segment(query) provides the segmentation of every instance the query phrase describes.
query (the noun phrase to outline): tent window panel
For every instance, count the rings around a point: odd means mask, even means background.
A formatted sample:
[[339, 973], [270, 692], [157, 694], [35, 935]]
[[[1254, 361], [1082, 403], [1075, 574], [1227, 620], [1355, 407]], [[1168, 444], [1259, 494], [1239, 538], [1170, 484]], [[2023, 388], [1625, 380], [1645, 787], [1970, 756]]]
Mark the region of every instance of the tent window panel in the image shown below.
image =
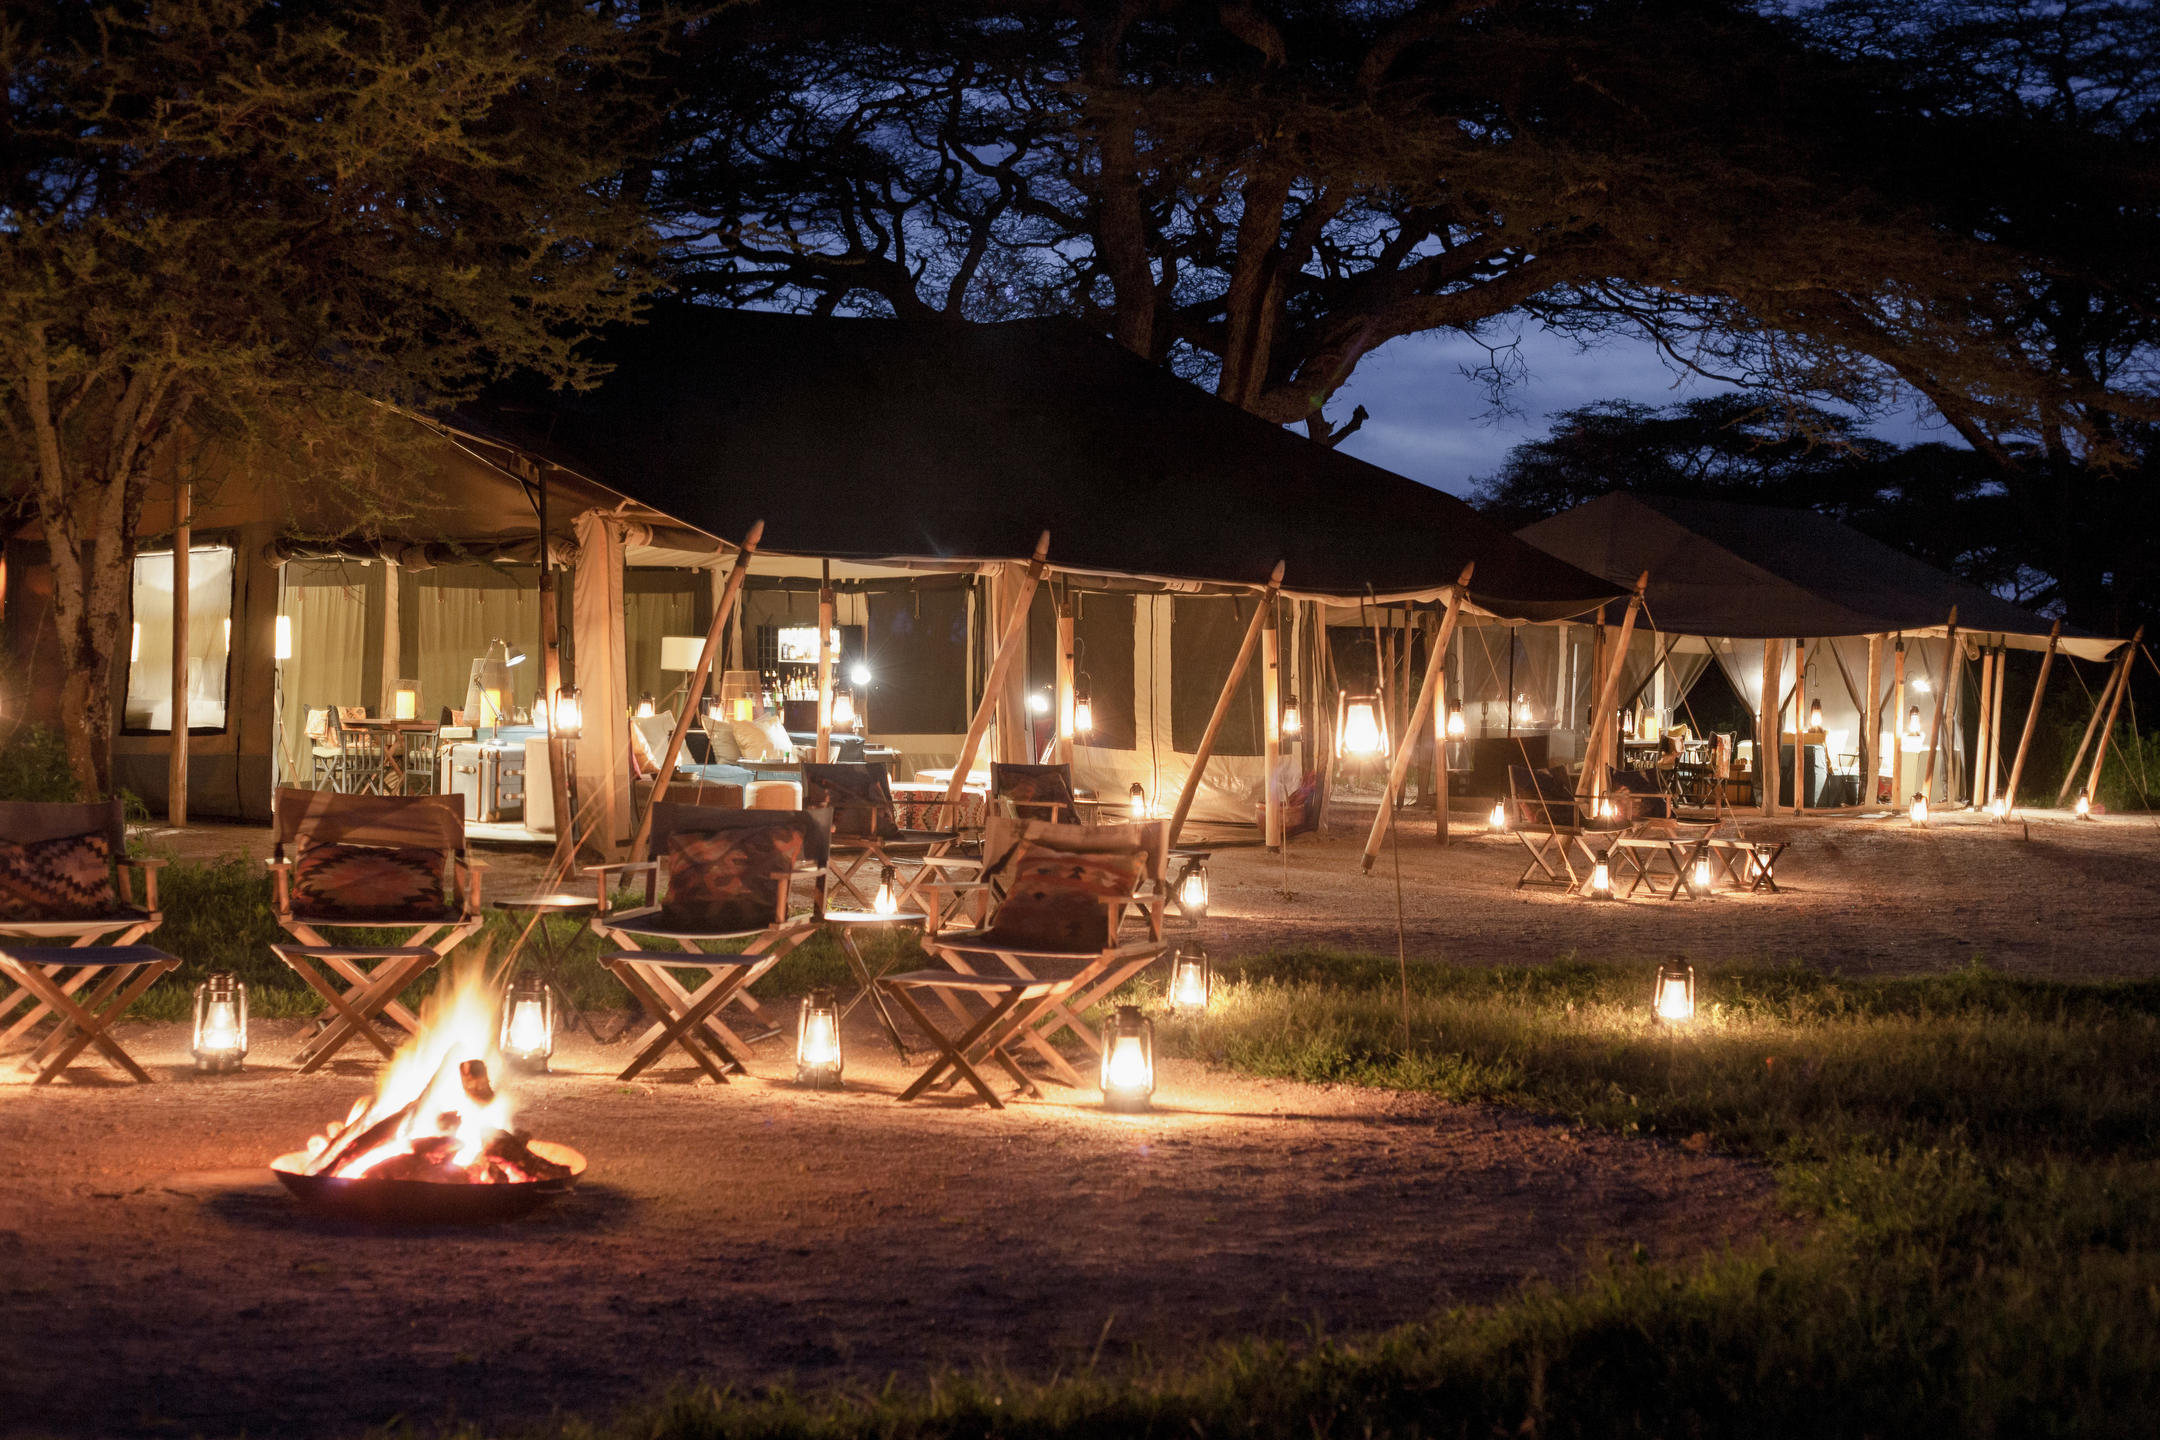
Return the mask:
[[1137, 750], [1137, 725], [1134, 681], [1135, 597], [1128, 593], [1076, 592], [1075, 596], [1075, 689], [1089, 696], [1093, 726], [1081, 743], [1089, 746], [1117, 750]]
[[686, 576], [683, 587], [672, 590], [624, 589], [628, 690], [633, 699], [648, 693], [661, 700], [678, 686], [687, 682], [689, 674], [662, 670], [663, 638], [690, 636], [702, 647], [704, 629], [697, 624], [698, 597]]
[[529, 659], [511, 668], [510, 708], [530, 712], [542, 668], [539, 659], [539, 610], [533, 569], [513, 571], [477, 566], [456, 566], [422, 573], [418, 589], [418, 615], [420, 715], [435, 716], [442, 708], [462, 709], [474, 663], [484, 657], [491, 640], [502, 639], [512, 651], [524, 650]]
[[318, 740], [308, 734], [309, 712], [365, 704], [365, 639], [370, 601], [367, 569], [357, 563], [294, 561], [283, 567], [280, 611], [289, 621], [292, 654], [279, 664], [283, 708], [281, 774], [295, 784], [312, 785], [311, 749]]
[[[188, 631], [182, 663], [185, 668], [187, 703], [186, 728], [192, 733], [219, 733], [225, 729], [235, 560], [235, 552], [230, 546], [208, 546], [189, 549]], [[173, 679], [174, 556], [171, 551], [138, 555], [134, 563], [128, 681], [123, 717], [124, 729], [136, 733], [170, 733], [173, 728]]]
[[[1223, 597], [1178, 597], [1173, 599], [1171, 635], [1171, 711], [1173, 748], [1182, 754], [1196, 753], [1251, 618], [1254, 601]], [[1230, 757], [1262, 754], [1261, 687], [1257, 673], [1250, 667], [1240, 683], [1212, 753]]]
[[958, 734], [966, 732], [969, 716], [966, 691], [968, 631], [967, 593], [964, 589], [924, 587], [868, 593], [867, 661], [872, 677], [868, 689], [867, 723], [874, 732], [887, 734]]

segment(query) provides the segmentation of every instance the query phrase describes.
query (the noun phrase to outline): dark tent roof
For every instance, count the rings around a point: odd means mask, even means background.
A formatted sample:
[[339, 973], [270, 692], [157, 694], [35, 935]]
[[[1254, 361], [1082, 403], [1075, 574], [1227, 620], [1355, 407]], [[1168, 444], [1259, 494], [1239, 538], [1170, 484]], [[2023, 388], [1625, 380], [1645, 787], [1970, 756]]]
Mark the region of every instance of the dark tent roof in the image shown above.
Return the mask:
[[[2046, 637], [2052, 623], [1817, 512], [1699, 499], [1612, 493], [1520, 530], [1518, 536], [1613, 583], [1630, 585], [1645, 570], [1650, 576], [1645, 599], [1650, 619], [1662, 633], [1739, 638], [1818, 638], [1940, 631], [1954, 604], [1961, 631], [2009, 637]], [[2065, 630], [2065, 649], [2102, 654], [2109, 643]]]
[[825, 319], [667, 303], [597, 346], [612, 372], [588, 394], [550, 394], [534, 383], [506, 386], [458, 413], [456, 423], [532, 451], [716, 535], [732, 539], [763, 518], [765, 551], [859, 561], [1027, 559], [1041, 530], [1051, 531], [1050, 563], [1059, 568], [1170, 580], [1259, 585], [1282, 560], [1289, 592], [1333, 596], [1433, 594], [1474, 561], [1473, 603], [1511, 618], [1546, 619], [1580, 614], [1615, 596], [1612, 587], [1509, 536], [1454, 497], [1309, 441], [1218, 400], [1071, 320], [1052, 318], [949, 328], [873, 319]]

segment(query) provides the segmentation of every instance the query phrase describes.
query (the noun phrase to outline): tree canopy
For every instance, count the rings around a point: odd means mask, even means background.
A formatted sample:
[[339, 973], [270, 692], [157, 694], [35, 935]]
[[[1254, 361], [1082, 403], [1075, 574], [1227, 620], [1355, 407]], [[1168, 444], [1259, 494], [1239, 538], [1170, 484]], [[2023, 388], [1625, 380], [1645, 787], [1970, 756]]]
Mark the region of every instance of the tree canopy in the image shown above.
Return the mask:
[[106, 792], [111, 662], [148, 486], [192, 441], [306, 412], [316, 437], [377, 404], [439, 405], [513, 365], [577, 384], [583, 377], [573, 342], [600, 322], [630, 315], [647, 231], [619, 185], [623, 156], [642, 131], [621, 105], [647, 41], [643, 25], [611, 6], [556, 0], [144, 0], [121, 3], [62, 2], [12, 12], [0, 34], [7, 142], [0, 181], [0, 416], [8, 434], [0, 486], [37, 515], [52, 558], [74, 764], [92, 793]]

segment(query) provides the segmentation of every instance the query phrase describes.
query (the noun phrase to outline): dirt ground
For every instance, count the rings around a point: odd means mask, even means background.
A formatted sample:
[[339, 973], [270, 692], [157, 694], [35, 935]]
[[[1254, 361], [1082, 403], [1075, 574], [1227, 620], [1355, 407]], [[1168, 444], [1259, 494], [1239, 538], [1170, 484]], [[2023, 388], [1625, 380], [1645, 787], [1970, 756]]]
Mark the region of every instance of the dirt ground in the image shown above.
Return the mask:
[[301, 1079], [284, 1067], [300, 1022], [273, 1024], [238, 1076], [190, 1077], [178, 1025], [123, 1026], [126, 1044], [164, 1083], [124, 1086], [100, 1065], [45, 1089], [0, 1085], [0, 1431], [10, 1435], [344, 1435], [403, 1415], [424, 1427], [459, 1415], [507, 1425], [561, 1410], [601, 1414], [679, 1381], [861, 1383], [986, 1362], [1033, 1373], [1175, 1355], [1207, 1339], [1366, 1332], [1457, 1303], [1499, 1299], [1531, 1277], [1565, 1279], [1595, 1254], [1640, 1243], [1660, 1252], [1716, 1246], [1777, 1223], [1763, 1171], [1733, 1160], [1573, 1130], [1516, 1114], [1371, 1091], [1263, 1083], [1166, 1064], [1154, 1114], [1116, 1117], [1060, 1088], [1005, 1110], [893, 1102], [906, 1073], [851, 1016], [849, 1090], [798, 1092], [774, 1042], [751, 1080], [693, 1085], [687, 1065], [626, 1085], [609, 1078], [628, 1046], [566, 1045], [557, 1074], [524, 1083], [520, 1122], [589, 1156], [587, 1181], [550, 1211], [492, 1229], [396, 1231], [309, 1217], [262, 1168], [372, 1087], [371, 1064]]
[[[247, 1072], [195, 1078], [178, 1025], [125, 1025], [122, 1039], [161, 1083], [127, 1086], [99, 1062], [44, 1088], [0, 1082], [0, 1435], [344, 1435], [403, 1416], [424, 1428], [458, 1416], [506, 1425], [559, 1410], [601, 1414], [677, 1382], [863, 1384], [985, 1362], [1033, 1373], [1175, 1355], [1210, 1339], [1364, 1332], [1574, 1273], [1608, 1249], [1710, 1249], [1781, 1223], [1761, 1168], [1683, 1148], [1588, 1133], [1517, 1114], [1382, 1092], [1269, 1083], [1168, 1063], [1154, 1114], [1120, 1118], [1059, 1087], [999, 1113], [954, 1103], [894, 1104], [906, 1075], [858, 1010], [851, 1023], [848, 1092], [795, 1091], [780, 1042], [764, 1044], [754, 1076], [723, 1088], [691, 1083], [687, 1065], [617, 1084], [627, 1047], [567, 1041], [556, 1074], [524, 1084], [523, 1123], [589, 1156], [587, 1182], [550, 1211], [488, 1230], [390, 1231], [309, 1217], [263, 1168], [371, 1088], [374, 1066], [355, 1059], [308, 1079], [288, 1069], [300, 1022], [261, 1024]], [[2001, 826], [1955, 816], [1917, 833], [1900, 821], [1750, 823], [1750, 836], [1790, 838], [1776, 895], [1599, 904], [1510, 888], [1523, 860], [1514, 841], [1480, 837], [1439, 850], [1429, 828], [1407, 828], [1401, 851], [1404, 928], [1414, 962], [1486, 963], [1687, 953], [1703, 964], [1792, 959], [1855, 973], [1945, 969], [1978, 954], [2013, 972], [2069, 977], [2153, 974], [2160, 966], [2160, 828], [2139, 819]], [[1394, 948], [1395, 883], [1389, 853], [1369, 878], [1355, 871], [1360, 838], [1346, 834], [1295, 847], [1286, 902], [1279, 859], [1247, 848], [1217, 854], [1209, 942], [1220, 953], [1301, 944]], [[262, 832], [206, 829], [156, 842], [183, 855], [263, 847]], [[487, 883], [499, 895], [535, 884], [538, 858], [498, 851]]]

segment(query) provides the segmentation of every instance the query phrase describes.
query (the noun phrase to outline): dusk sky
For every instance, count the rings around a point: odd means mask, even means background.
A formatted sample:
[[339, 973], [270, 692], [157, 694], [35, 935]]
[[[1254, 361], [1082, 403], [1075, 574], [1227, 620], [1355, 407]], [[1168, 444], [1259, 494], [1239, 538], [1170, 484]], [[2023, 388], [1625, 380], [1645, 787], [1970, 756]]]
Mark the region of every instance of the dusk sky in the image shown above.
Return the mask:
[[[1365, 360], [1327, 408], [1332, 419], [1345, 423], [1355, 405], [1363, 404], [1372, 416], [1341, 448], [1361, 459], [1457, 494], [1467, 494], [1471, 480], [1496, 472], [1511, 446], [1549, 433], [1554, 414], [1600, 399], [1629, 399], [1657, 407], [1727, 388], [1668, 367], [1647, 342], [1612, 341], [1588, 350], [1525, 319], [1517, 329], [1494, 328], [1493, 344], [1520, 333], [1520, 356], [1528, 372], [1509, 392], [1510, 413], [1494, 414], [1483, 386], [1462, 372], [1488, 363], [1486, 346], [1450, 330], [1395, 339]], [[1873, 429], [1896, 440], [1955, 439], [1947, 430], [1909, 410], [1885, 416]]]

